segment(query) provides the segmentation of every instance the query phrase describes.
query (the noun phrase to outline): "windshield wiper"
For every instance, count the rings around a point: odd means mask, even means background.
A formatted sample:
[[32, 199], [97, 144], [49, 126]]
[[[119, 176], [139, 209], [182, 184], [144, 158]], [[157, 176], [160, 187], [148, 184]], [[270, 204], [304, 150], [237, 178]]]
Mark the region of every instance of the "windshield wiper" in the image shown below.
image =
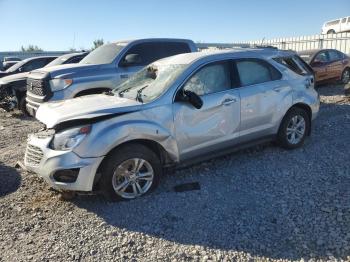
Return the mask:
[[113, 96], [114, 96], [114, 93], [110, 90], [103, 92], [104, 95]]
[[123, 97], [125, 92], [129, 91], [131, 89], [135, 87], [133, 86], [131, 86], [127, 88], [116, 93], [121, 97]]
[[142, 95], [142, 91], [147, 87], [149, 86], [147, 85], [143, 87], [138, 90], [137, 93], [136, 100], [142, 103], [143, 103]]

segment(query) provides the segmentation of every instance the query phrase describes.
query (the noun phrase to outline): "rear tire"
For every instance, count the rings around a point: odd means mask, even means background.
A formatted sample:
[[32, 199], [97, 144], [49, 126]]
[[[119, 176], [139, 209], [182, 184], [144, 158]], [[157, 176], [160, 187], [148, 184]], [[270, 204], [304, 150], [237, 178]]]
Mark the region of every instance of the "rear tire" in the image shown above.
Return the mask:
[[157, 155], [152, 150], [141, 144], [128, 144], [120, 147], [110, 153], [106, 158], [102, 165], [102, 175], [99, 183], [99, 187], [103, 194], [109, 201], [113, 201], [133, 199], [144, 195], [154, 190], [158, 186], [162, 173], [162, 165]]
[[298, 107], [294, 107], [289, 110], [283, 119], [278, 133], [278, 141], [281, 146], [286, 149], [294, 149], [302, 146], [304, 142], [306, 136], [309, 132], [310, 126], [310, 119], [306, 111]]
[[335, 30], [331, 29], [332, 30], [328, 30], [327, 33], [328, 34], [335, 34]]

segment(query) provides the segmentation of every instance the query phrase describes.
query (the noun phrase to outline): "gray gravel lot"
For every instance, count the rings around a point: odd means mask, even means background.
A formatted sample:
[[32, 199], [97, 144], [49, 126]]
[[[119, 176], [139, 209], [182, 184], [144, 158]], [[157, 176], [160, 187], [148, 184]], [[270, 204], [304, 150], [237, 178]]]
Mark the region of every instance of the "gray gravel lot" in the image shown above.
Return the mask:
[[[27, 134], [40, 128], [38, 123], [28, 118], [23, 118], [18, 113], [12, 116], [0, 112], [0, 261], [126, 261], [155, 261], [160, 260], [187, 261], [286, 260], [350, 260], [350, 99], [344, 95], [343, 86], [323, 86], [318, 89], [322, 102], [320, 114], [313, 127], [313, 133], [302, 149], [287, 151], [271, 144], [259, 146], [178, 171], [163, 178], [161, 185], [155, 192], [141, 199], [116, 203], [108, 203], [98, 196], [80, 196], [72, 202], [64, 202], [39, 178], [14, 167], [17, 161], [23, 159]], [[175, 193], [173, 186], [187, 182], [200, 182], [201, 190]]]

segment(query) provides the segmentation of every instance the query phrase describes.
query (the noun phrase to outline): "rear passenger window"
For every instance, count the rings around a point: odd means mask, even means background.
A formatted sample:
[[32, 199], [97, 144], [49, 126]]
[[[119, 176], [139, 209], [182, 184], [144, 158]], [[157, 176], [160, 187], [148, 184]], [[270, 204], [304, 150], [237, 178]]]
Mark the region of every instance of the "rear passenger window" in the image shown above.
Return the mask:
[[341, 60], [342, 58], [342, 54], [336, 51], [331, 50], [329, 51], [328, 52], [328, 53], [330, 61], [334, 61]]
[[175, 55], [183, 53], [190, 53], [191, 51], [188, 44], [184, 43], [164, 43], [163, 46], [162, 50], [164, 57]]
[[252, 85], [280, 79], [282, 76], [280, 72], [272, 66], [266, 62], [261, 60], [253, 60], [247, 59], [249, 60], [240, 60], [236, 62], [238, 74], [239, 74], [241, 85], [244, 86]]

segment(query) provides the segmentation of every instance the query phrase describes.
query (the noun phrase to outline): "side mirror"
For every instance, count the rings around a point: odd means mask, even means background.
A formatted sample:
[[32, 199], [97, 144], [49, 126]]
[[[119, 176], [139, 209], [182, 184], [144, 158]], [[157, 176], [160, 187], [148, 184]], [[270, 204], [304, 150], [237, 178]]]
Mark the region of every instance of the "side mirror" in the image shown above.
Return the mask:
[[316, 60], [318, 61], [313, 61], [311, 64], [311, 66], [315, 67], [319, 67], [323, 65], [323, 62]]
[[123, 66], [129, 66], [141, 64], [142, 60], [139, 54], [130, 54], [126, 55], [121, 64]]
[[22, 66], [21, 68], [20, 66], [18, 69], [18, 72], [22, 72], [23, 70]]
[[193, 92], [188, 90], [184, 90], [184, 94], [187, 99], [188, 102], [193, 105], [196, 109], [200, 109], [202, 107], [203, 103], [202, 99], [197, 94]]

